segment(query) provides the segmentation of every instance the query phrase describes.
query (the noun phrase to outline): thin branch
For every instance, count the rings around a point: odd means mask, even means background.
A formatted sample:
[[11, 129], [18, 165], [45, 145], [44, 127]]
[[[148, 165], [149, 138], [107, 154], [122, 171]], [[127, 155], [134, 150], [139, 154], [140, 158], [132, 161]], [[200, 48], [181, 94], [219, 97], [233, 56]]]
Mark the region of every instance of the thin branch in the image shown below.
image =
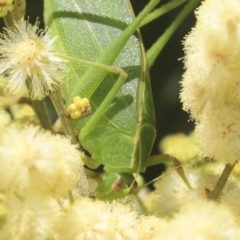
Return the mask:
[[209, 192], [209, 189], [208, 192], [208, 198], [219, 202], [220, 196], [225, 185], [228, 179], [231, 172], [236, 164], [236, 163], [233, 164], [226, 164], [224, 169], [215, 187], [212, 192]]

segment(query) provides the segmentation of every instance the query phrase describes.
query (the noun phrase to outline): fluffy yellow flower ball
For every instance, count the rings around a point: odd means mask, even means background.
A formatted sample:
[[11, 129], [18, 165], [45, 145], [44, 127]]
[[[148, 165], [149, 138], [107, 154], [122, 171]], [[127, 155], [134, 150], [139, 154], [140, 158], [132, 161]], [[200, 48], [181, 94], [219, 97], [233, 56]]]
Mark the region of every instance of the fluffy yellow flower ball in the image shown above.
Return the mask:
[[69, 139], [57, 135], [53, 135], [49, 132], [45, 131], [33, 126], [26, 127], [20, 126], [13, 127], [5, 128], [1, 133], [0, 156], [0, 189], [7, 194], [14, 193], [21, 197], [25, 197], [30, 195], [57, 196], [65, 194], [70, 190], [72, 190], [80, 178], [80, 171], [83, 167], [79, 154], [75, 146], [71, 145]]
[[239, 14], [240, 4], [240, 0], [222, 0], [218, 1], [212, 0], [205, 0], [196, 12], [197, 22], [196, 26], [186, 38], [184, 43], [185, 49], [185, 65], [186, 71], [183, 77], [182, 86], [182, 90], [180, 95], [184, 110], [189, 111], [193, 119], [197, 122], [196, 135], [199, 140], [199, 144], [203, 155], [226, 164], [228, 163], [232, 164], [240, 159], [239, 129], [240, 89], [240, 43], [240, 19]]

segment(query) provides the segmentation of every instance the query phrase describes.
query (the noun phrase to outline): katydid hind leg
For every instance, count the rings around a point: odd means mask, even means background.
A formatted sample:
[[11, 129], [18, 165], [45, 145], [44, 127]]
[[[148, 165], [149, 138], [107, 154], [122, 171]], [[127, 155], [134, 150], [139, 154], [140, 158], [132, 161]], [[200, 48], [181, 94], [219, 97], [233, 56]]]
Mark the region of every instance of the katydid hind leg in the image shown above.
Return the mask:
[[[71, 57], [68, 57], [69, 59], [74, 60], [80, 63], [80, 64], [84, 64], [90, 66], [91, 68], [95, 68], [104, 69], [104, 71], [118, 75], [117, 79], [113, 81], [113, 83], [112, 87], [98, 107], [96, 109], [90, 116], [88, 120], [84, 126], [80, 131], [79, 134], [79, 138], [81, 145], [85, 142], [85, 137], [93, 130], [94, 130], [98, 121], [104, 114], [115, 97], [122, 87], [123, 85], [126, 81], [128, 77], [128, 74], [122, 69], [112, 66], [101, 64], [102, 63], [92, 62], [88, 61]], [[99, 163], [92, 161], [87, 157], [86, 162], [86, 164], [90, 167], [95, 168], [99, 166]], [[102, 79], [98, 79], [100, 85], [106, 78]], [[90, 78], [87, 84], [91, 85], [92, 84], [92, 80]], [[92, 97], [88, 95], [80, 96], [81, 97], [86, 97], [88, 98]]]
[[[101, 64], [101, 66], [106, 67], [109, 72], [117, 73], [120, 75], [119, 76], [109, 92], [108, 92], [106, 96], [94, 113], [92, 114], [90, 118], [86, 124], [81, 130], [79, 134], [80, 141], [91, 132], [94, 128], [99, 119], [101, 118], [106, 111], [108, 107], [116, 96], [117, 94], [120, 90], [123, 85], [126, 81], [128, 76], [126, 72], [124, 72], [124, 70], [114, 67], [108, 66]], [[104, 79], [99, 79], [100, 82], [104, 81]]]
[[[103, 64], [102, 63], [92, 62], [85, 60], [79, 59], [74, 57], [66, 56], [62, 56], [67, 59], [76, 61], [80, 63], [80, 64], [84, 64], [94, 68], [103, 69], [107, 72], [112, 73], [118, 74], [119, 76], [114, 84], [112, 88], [107, 94], [105, 98], [95, 112], [94, 112], [89, 120], [85, 126], [81, 130], [80, 134], [80, 138], [85, 136], [89, 134], [94, 127], [94, 126], [104, 113], [116, 95], [120, 90], [124, 83], [126, 82], [128, 75], [124, 70], [116, 67]], [[103, 82], [105, 78], [101, 79], [102, 78], [98, 79], [99, 83], [99, 85]], [[92, 79], [89, 79], [88, 82], [89, 85], [92, 85]], [[86, 95], [88, 96], [83, 96], [89, 98], [92, 96]]]

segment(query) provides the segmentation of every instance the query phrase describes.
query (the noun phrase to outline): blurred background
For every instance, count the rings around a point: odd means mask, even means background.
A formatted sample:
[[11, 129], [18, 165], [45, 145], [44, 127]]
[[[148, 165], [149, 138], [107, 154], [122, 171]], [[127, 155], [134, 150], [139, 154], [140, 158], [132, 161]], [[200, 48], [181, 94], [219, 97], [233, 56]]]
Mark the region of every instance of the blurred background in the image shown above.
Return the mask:
[[[157, 137], [153, 149], [152, 154], [158, 154], [159, 152], [158, 146], [161, 138], [168, 134], [172, 134], [180, 132], [188, 133], [193, 130], [194, 125], [193, 122], [189, 121], [189, 115], [183, 111], [179, 98], [180, 86], [179, 82], [180, 82], [184, 71], [183, 67], [183, 63], [181, 59], [184, 55], [182, 48], [182, 41], [185, 36], [195, 24], [195, 20], [194, 13], [191, 13], [185, 20], [172, 37], [165, 47], [152, 68], [150, 72], [151, 74], [151, 80], [156, 113], [156, 119]], [[148, 49], [169, 26], [183, 8], [185, 4], [183, 4], [151, 23], [141, 28], [141, 32], [146, 50]], [[38, 16], [41, 23], [40, 27], [43, 28], [43, 0], [26, 0], [27, 3], [26, 16], [29, 16], [30, 22], [35, 23], [36, 15]], [[149, 1], [150, 0], [131, 0], [134, 11], [136, 15], [140, 12]], [[155, 168], [155, 166], [148, 169], [146, 173], [146, 181], [155, 177], [164, 169], [160, 166]], [[165, 3], [169, 2], [169, 0], [162, 0], [159, 6]]]

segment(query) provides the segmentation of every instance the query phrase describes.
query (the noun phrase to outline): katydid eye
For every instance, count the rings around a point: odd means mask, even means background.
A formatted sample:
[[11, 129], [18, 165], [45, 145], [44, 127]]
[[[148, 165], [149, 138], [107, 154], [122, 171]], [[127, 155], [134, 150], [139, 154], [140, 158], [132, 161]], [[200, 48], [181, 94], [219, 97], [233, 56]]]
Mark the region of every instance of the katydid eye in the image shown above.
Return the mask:
[[113, 182], [112, 187], [111, 187], [113, 192], [117, 192], [121, 190], [123, 186], [123, 179], [122, 178], [118, 178], [117, 180]]

